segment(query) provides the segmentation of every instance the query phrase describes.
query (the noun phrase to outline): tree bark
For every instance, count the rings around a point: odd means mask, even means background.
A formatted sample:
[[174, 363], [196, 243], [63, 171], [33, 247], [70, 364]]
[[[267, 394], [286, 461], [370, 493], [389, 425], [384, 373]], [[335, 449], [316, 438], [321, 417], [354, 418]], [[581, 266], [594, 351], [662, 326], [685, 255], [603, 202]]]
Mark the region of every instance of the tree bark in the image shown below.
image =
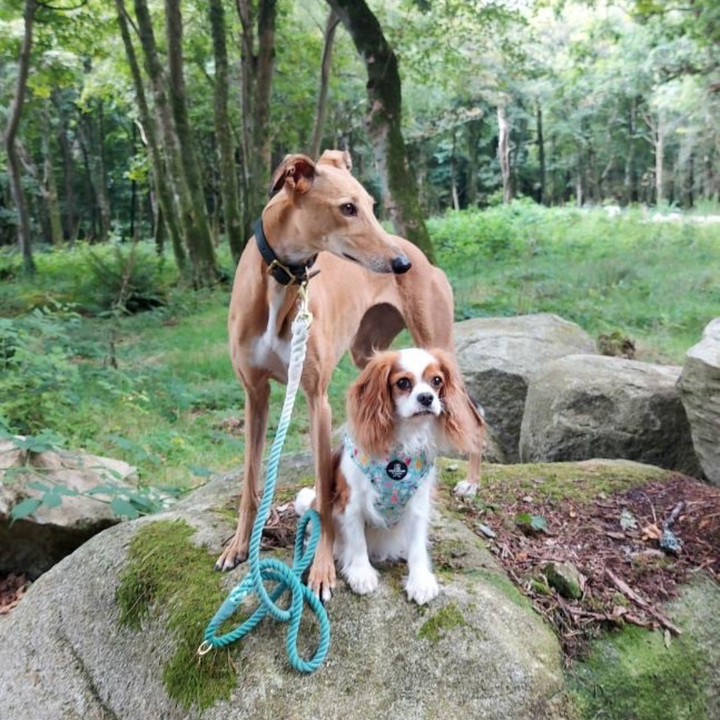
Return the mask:
[[510, 127], [507, 116], [506, 104], [502, 102], [497, 105], [498, 135], [498, 157], [501, 171], [503, 188], [503, 201], [507, 203], [511, 202], [513, 198], [513, 193], [510, 162]]
[[341, 19], [336, 14], [331, 8], [327, 18], [324, 34], [324, 41], [321, 64], [320, 82], [315, 119], [310, 149], [310, 156], [315, 160], [320, 153], [324, 126], [326, 115], [330, 73], [332, 62], [332, 52], [335, 33]]
[[182, 39], [183, 28], [179, 0], [165, 0], [167, 46], [168, 50], [169, 84], [170, 98], [177, 137], [181, 150], [180, 155], [189, 193], [191, 220], [190, 225], [191, 231], [188, 236], [190, 254], [193, 261], [193, 273], [196, 284], [202, 285], [214, 282], [218, 278], [214, 250], [209, 227], [201, 173], [187, 111], [183, 64]]
[[482, 121], [479, 119], [472, 119], [466, 125], [467, 147], [468, 156], [467, 185], [466, 199], [467, 198], [467, 206], [472, 207], [477, 204], [478, 194], [478, 185], [477, 181], [478, 169], [478, 145], [482, 127]]
[[539, 99], [536, 104], [536, 123], [537, 139], [540, 180], [539, 202], [547, 206], [546, 171], [546, 164], [543, 125], [542, 107]]
[[665, 123], [661, 110], [658, 115], [658, 120], [655, 135], [656, 139], [655, 144], [655, 173], [656, 195], [656, 205], [661, 205], [664, 201], [664, 157], [665, 135]]
[[401, 128], [401, 83], [396, 56], [383, 34], [380, 24], [364, 0], [328, 0], [329, 4], [339, 17], [350, 34], [358, 52], [365, 63], [368, 76], [367, 86], [369, 106], [366, 122], [376, 165], [383, 187], [383, 202], [397, 233], [406, 237], [420, 248], [432, 262], [434, 257], [432, 243], [420, 210], [416, 180], [410, 167]]
[[[118, 16], [118, 22], [132, 76], [136, 99], [145, 140], [149, 151], [156, 195], [159, 207], [158, 218], [155, 229], [156, 245], [161, 253], [164, 242], [164, 231], [166, 227], [169, 234], [177, 267], [182, 276], [187, 270], [187, 261], [177, 217], [173, 195], [166, 173], [170, 163], [163, 158], [159, 143], [156, 124], [149, 110], [140, 68], [130, 34], [124, 0], [115, 0]], [[168, 148], [168, 154], [172, 153], [172, 148]]]
[[43, 195], [46, 202], [50, 224], [52, 245], [57, 248], [62, 245], [63, 237], [62, 219], [54, 168], [52, 161], [52, 153], [50, 145], [50, 125], [47, 116], [43, 118], [43, 136], [41, 141], [43, 156], [43, 182], [45, 189]]
[[[241, 187], [243, 203], [243, 233], [245, 238], [252, 234], [252, 225], [266, 203], [266, 191], [271, 174], [270, 100], [275, 51], [275, 29], [277, 0], [259, 0], [256, 13], [252, 0], [236, 0], [236, 5], [242, 28], [242, 98], [243, 132], [243, 173]], [[254, 49], [256, 31], [253, 24], [257, 15], [257, 56]]]
[[4, 143], [8, 160], [8, 166], [12, 196], [15, 204], [18, 216], [18, 242], [23, 260], [24, 273], [31, 275], [35, 273], [36, 269], [32, 254], [30, 222], [27, 204], [21, 180], [20, 165], [16, 145], [17, 133], [23, 107], [29, 69], [32, 40], [33, 25], [36, 6], [35, 0], [26, 0], [24, 7], [24, 33], [19, 60], [17, 85], [10, 109], [8, 120], [4, 136]]
[[231, 130], [228, 115], [229, 77], [228, 57], [225, 36], [225, 20], [222, 0], [209, 0], [208, 8], [215, 62], [214, 111], [214, 120], [220, 175], [220, 190], [226, 231], [233, 259], [237, 264], [248, 236], [244, 234], [238, 203], [238, 186]]

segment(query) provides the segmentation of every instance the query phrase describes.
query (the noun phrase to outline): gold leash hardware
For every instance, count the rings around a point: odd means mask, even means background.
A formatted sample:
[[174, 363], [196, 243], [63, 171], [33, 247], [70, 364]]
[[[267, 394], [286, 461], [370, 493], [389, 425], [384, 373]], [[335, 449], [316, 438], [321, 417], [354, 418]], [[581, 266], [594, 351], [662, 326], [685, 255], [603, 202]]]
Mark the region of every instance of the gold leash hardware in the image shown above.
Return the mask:
[[209, 642], [203, 641], [196, 652], [197, 656], [201, 657], [205, 655], [211, 651], [213, 647]]
[[305, 280], [304, 282], [300, 283], [299, 287], [300, 305], [298, 316], [307, 320], [308, 328], [313, 320], [313, 316], [309, 308], [309, 281]]

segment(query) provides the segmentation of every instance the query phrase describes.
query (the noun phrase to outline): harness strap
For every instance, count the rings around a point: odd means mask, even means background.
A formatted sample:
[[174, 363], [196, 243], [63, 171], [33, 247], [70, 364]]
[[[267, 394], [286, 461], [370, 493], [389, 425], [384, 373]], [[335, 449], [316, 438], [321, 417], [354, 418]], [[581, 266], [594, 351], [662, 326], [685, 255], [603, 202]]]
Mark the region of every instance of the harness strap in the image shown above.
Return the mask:
[[308, 272], [317, 259], [317, 255], [312, 256], [306, 263], [294, 265], [282, 263], [269, 244], [263, 229], [262, 216], [256, 222], [254, 228], [254, 234], [259, 252], [268, 266], [267, 272], [279, 283], [284, 286], [291, 284], [301, 285], [319, 273], [319, 269], [313, 273]]

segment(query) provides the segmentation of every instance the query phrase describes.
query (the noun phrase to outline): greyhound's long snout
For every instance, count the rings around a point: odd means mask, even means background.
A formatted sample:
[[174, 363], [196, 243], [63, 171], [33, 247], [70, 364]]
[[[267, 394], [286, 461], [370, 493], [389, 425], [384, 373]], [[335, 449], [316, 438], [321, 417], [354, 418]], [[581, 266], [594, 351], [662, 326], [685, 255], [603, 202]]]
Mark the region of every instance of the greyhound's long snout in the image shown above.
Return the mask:
[[407, 272], [411, 269], [412, 265], [410, 261], [407, 256], [403, 255], [398, 255], [392, 259], [391, 263], [391, 267], [394, 274], [403, 274]]

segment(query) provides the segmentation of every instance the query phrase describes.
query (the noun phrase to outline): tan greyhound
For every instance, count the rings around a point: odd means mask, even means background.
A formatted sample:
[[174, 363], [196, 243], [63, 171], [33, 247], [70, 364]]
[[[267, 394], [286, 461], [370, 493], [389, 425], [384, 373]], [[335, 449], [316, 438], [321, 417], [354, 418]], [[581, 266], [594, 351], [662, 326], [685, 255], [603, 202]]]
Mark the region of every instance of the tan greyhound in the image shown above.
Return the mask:
[[[298, 288], [293, 276], [320, 271], [310, 282], [310, 307], [314, 317], [301, 384], [308, 401], [316, 480], [316, 499], [323, 532], [309, 576], [309, 585], [324, 601], [330, 598], [336, 580], [333, 556], [334, 528], [332, 518], [334, 488], [331, 437], [331, 411], [327, 393], [333, 370], [348, 348], [356, 365], [362, 369], [375, 351], [385, 349], [406, 325], [418, 347], [440, 347], [452, 353], [453, 301], [451, 288], [443, 272], [430, 264], [422, 252], [410, 242], [386, 232], [373, 214], [373, 199], [352, 175], [349, 153], [326, 150], [317, 163], [303, 155], [288, 155], [273, 174], [270, 198], [252, 240], [247, 245], [237, 266], [228, 319], [232, 365], [245, 390], [245, 440], [244, 481], [236, 533], [216, 563], [216, 569], [228, 570], [247, 559], [250, 534], [259, 502], [258, 482], [265, 440], [271, 379], [286, 383], [292, 321], [297, 311]], [[462, 448], [470, 454], [469, 478], [455, 489], [461, 494], [474, 494], [478, 485], [484, 424], [468, 397], [468, 406], [478, 430], [472, 447]]]

